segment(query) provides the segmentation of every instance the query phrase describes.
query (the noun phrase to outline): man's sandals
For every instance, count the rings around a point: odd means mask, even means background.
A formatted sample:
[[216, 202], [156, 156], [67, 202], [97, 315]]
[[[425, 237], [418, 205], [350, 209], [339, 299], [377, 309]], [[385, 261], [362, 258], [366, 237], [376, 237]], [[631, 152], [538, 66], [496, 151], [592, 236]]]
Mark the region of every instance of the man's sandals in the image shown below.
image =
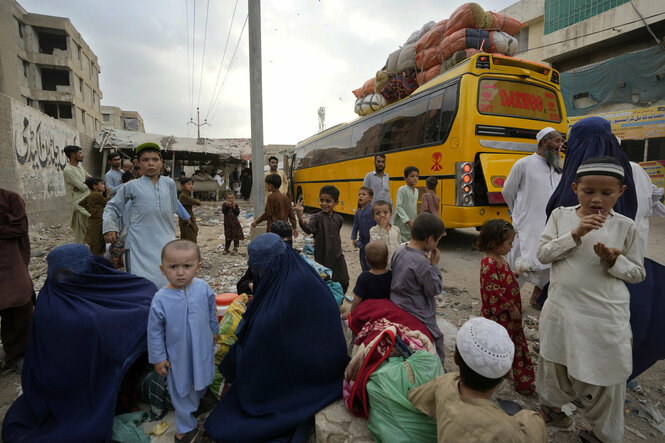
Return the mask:
[[549, 426], [566, 429], [572, 426], [574, 422], [572, 417], [567, 416], [563, 411], [556, 412], [550, 407], [546, 405], [541, 405], [540, 414], [547, 426]]

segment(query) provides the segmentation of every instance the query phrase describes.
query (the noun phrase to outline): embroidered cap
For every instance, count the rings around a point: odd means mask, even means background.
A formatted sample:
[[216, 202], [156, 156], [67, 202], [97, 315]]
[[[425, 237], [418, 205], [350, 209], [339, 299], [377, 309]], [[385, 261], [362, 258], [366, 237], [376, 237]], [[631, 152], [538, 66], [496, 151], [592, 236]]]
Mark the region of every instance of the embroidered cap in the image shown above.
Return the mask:
[[579, 166], [576, 172], [576, 178], [591, 175], [604, 175], [611, 176], [623, 181], [625, 174], [624, 167], [615, 158], [607, 156], [601, 157], [593, 157], [586, 160]]
[[465, 363], [478, 374], [491, 379], [497, 379], [506, 375], [512, 367], [514, 356], [514, 346], [505, 328], [494, 321], [480, 317], [469, 320], [460, 328], [457, 335], [456, 344], [458, 350]]
[[540, 143], [541, 139], [548, 134], [556, 131], [554, 128], [550, 127], [546, 127], [537, 133], [536, 138], [537, 142]]

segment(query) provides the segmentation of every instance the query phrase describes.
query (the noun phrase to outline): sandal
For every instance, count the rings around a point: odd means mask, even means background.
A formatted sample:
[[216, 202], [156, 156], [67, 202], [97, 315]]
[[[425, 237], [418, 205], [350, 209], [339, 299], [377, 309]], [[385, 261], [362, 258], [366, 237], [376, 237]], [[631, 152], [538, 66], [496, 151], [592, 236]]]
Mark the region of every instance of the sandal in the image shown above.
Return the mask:
[[558, 412], [554, 411], [551, 407], [545, 405], [541, 405], [540, 414], [547, 426], [550, 426], [560, 428], [569, 428], [574, 423], [573, 418], [568, 416], [562, 411]]
[[591, 431], [581, 430], [578, 435], [580, 439], [583, 443], [604, 443], [594, 435], [592, 431]]

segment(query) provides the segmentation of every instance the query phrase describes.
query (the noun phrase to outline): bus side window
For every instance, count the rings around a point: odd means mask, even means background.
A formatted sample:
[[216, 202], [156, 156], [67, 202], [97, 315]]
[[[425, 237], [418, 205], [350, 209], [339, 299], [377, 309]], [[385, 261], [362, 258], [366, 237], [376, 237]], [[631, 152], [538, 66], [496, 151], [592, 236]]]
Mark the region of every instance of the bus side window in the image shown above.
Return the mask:
[[376, 153], [378, 149], [379, 134], [381, 127], [381, 121], [379, 116], [372, 116], [354, 126], [351, 139], [351, 147], [352, 157], [358, 157]]
[[385, 151], [416, 146], [423, 144], [422, 138], [425, 116], [427, 109], [427, 98], [418, 98], [407, 103], [398, 106], [394, 109], [384, 114], [379, 143], [379, 151]]
[[330, 136], [327, 136], [315, 142], [314, 159], [312, 166], [315, 166], [327, 163], [330, 161], [330, 143], [331, 139]]
[[442, 108], [442, 112], [439, 137], [438, 140], [445, 141], [448, 137], [449, 132], [456, 114], [458, 105], [458, 82], [445, 88], [444, 98]]
[[331, 135], [330, 152], [330, 157], [328, 161], [330, 162], [346, 160], [349, 158], [350, 153], [351, 129], [349, 128]]
[[443, 90], [435, 95], [431, 96], [429, 99], [428, 109], [426, 119], [423, 138], [423, 143], [431, 143], [439, 140], [441, 114], [441, 110], [443, 102]]
[[311, 143], [302, 147], [300, 151], [296, 153], [296, 159], [298, 163], [296, 168], [305, 168], [313, 166], [313, 161], [315, 153], [315, 143]]

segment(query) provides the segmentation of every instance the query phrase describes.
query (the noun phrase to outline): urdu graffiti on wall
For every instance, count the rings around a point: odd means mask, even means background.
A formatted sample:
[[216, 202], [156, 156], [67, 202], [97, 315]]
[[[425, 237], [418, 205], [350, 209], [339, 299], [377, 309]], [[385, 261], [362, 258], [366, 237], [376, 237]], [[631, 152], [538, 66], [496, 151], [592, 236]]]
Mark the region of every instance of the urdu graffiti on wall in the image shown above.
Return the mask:
[[68, 162], [63, 150], [66, 145], [73, 144], [78, 144], [79, 135], [76, 130], [32, 108], [12, 100], [12, 138], [16, 172], [20, 193], [26, 198], [34, 200], [64, 196], [65, 190], [62, 171]]

